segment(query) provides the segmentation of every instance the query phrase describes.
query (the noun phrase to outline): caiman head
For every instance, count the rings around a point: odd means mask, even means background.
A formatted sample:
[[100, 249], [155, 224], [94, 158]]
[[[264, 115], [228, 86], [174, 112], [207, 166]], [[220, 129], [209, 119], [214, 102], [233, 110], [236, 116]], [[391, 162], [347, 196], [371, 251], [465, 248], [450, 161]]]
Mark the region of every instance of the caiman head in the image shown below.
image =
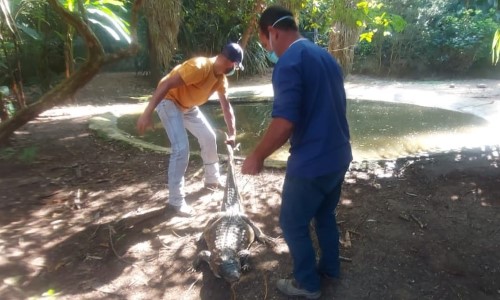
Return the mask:
[[220, 251], [220, 253], [216, 253], [210, 263], [210, 267], [215, 276], [220, 278], [221, 277], [225, 280], [230, 283], [235, 283], [240, 279], [241, 273], [241, 263], [238, 254], [233, 250], [229, 249], [225, 249]]

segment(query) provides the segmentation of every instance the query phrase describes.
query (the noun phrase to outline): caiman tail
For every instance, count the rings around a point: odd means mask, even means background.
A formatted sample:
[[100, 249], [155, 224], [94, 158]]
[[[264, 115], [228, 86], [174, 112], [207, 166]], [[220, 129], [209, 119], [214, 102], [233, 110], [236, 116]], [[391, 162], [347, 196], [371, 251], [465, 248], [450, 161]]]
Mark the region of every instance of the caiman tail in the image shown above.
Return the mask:
[[227, 177], [223, 200], [222, 199], [221, 211], [236, 212], [243, 212], [243, 209], [241, 205], [241, 198], [236, 182], [235, 175], [234, 158], [233, 149], [231, 145], [227, 144], [228, 157], [227, 168]]

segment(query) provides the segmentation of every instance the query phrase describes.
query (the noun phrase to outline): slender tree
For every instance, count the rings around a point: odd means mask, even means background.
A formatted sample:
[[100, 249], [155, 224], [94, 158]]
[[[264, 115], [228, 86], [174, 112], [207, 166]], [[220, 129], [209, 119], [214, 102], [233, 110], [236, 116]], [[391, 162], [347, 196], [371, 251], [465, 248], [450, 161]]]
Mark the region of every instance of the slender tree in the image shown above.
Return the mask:
[[[8, 76], [11, 80], [11, 88], [16, 98], [18, 104], [20, 108], [25, 108], [26, 106], [23, 84], [21, 69], [20, 54], [20, 35], [14, 19], [10, 11], [9, 1], [5, 0], [0, 0], [0, 40], [4, 57], [6, 62], [6, 69], [8, 70], [9, 76]], [[7, 50], [6, 44], [10, 42], [13, 46], [13, 51]]]
[[347, 76], [351, 72], [354, 58], [354, 48], [358, 41], [363, 28], [356, 22], [357, 18], [353, 13], [356, 9], [357, 0], [334, 0], [332, 6], [333, 18], [333, 22], [329, 36], [328, 51], [337, 59], [343, 70], [344, 76]]
[[182, 0], [149, 0], [144, 3], [144, 14], [146, 15], [148, 24], [148, 40], [150, 55], [150, 63], [152, 80], [156, 82], [161, 78], [163, 73], [167, 68], [177, 48], [177, 38], [181, 17]]
[[246, 49], [247, 46], [257, 25], [257, 19], [260, 14], [261, 14], [265, 7], [265, 1], [263, 0], [258, 0], [256, 1], [255, 2], [253, 12], [250, 17], [249, 21], [248, 21], [246, 29], [242, 36], [240, 44], [243, 49]]

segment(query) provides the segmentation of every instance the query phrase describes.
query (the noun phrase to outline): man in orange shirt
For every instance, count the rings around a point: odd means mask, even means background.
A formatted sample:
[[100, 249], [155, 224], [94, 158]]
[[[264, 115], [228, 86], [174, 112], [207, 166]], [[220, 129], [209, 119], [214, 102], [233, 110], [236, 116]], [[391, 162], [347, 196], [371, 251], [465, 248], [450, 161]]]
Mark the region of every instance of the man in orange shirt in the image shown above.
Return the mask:
[[216, 135], [198, 106], [204, 104], [213, 93], [217, 92], [229, 134], [226, 142], [234, 146], [236, 133], [234, 112], [227, 98], [228, 82], [226, 76], [232, 75], [236, 69], [242, 69], [243, 51], [237, 43], [230, 43], [225, 46], [220, 54], [214, 57], [194, 57], [177, 66], [167, 75], [161, 79], [147, 106], [137, 122], [137, 131], [142, 135], [152, 124], [151, 118], [154, 110], [157, 112], [166, 131], [171, 144], [171, 152], [168, 169], [169, 205], [180, 215], [189, 216], [193, 215], [193, 209], [185, 203], [184, 176], [189, 161], [189, 144], [186, 129], [190, 131], [197, 139], [200, 144], [201, 152], [205, 170], [205, 187], [213, 188], [221, 186], [216, 141]]

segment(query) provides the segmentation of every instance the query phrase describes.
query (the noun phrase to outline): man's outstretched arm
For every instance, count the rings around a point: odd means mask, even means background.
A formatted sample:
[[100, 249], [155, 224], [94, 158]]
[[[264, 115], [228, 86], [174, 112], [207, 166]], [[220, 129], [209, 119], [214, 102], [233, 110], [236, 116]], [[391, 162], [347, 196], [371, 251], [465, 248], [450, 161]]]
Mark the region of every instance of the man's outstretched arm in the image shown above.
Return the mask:
[[241, 170], [243, 174], [255, 175], [261, 172], [263, 168], [263, 163], [265, 159], [287, 142], [291, 135], [293, 130], [293, 123], [283, 118], [273, 118], [263, 138], [251, 154], [244, 160]]

